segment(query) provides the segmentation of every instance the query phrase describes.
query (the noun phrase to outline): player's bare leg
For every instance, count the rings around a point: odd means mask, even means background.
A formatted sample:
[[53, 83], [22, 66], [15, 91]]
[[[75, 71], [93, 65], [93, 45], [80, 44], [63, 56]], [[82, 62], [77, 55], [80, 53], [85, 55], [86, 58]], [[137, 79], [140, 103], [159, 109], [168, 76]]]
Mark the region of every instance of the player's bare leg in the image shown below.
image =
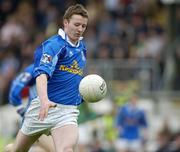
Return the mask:
[[39, 146], [37, 147], [41, 147], [47, 152], [55, 152], [55, 148], [54, 143], [52, 138], [53, 137], [49, 135], [49, 136], [43, 134], [38, 140], [39, 141], [35, 142], [35, 145]]
[[76, 125], [70, 124], [68, 125], [66, 125], [62, 127], [54, 129], [53, 131], [52, 129], [51, 135], [52, 133], [53, 140], [55, 144], [55, 146], [56, 152], [74, 152], [75, 148], [76, 149], [78, 137], [78, 127]]
[[[33, 145], [28, 152], [53, 152], [55, 151], [51, 151], [49, 150], [43, 148], [45, 147], [42, 147], [37, 144], [38, 145], [34, 144]], [[13, 149], [14, 144], [12, 143], [9, 144], [5, 147], [4, 152], [12, 152], [14, 148]]]
[[20, 131], [19, 131], [16, 138], [13, 148], [14, 149], [10, 152], [28, 152], [29, 149], [32, 145], [41, 135], [42, 134], [32, 136], [28, 136], [24, 134]]
[[[55, 152], [55, 149], [53, 141], [52, 136], [50, 136], [42, 135], [33, 145], [28, 152]], [[9, 144], [5, 147], [4, 152], [12, 152], [14, 148], [13, 145], [14, 147], [14, 143], [11, 143]]]

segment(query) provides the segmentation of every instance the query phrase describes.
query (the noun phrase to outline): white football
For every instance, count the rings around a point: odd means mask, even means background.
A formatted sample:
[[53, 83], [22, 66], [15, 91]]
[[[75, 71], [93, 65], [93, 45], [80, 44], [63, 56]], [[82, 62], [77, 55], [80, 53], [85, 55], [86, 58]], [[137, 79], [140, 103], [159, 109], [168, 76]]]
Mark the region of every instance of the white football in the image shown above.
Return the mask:
[[79, 87], [79, 91], [84, 101], [91, 102], [97, 102], [104, 98], [107, 92], [107, 86], [105, 80], [100, 76], [96, 74], [92, 74], [85, 76], [81, 81]]

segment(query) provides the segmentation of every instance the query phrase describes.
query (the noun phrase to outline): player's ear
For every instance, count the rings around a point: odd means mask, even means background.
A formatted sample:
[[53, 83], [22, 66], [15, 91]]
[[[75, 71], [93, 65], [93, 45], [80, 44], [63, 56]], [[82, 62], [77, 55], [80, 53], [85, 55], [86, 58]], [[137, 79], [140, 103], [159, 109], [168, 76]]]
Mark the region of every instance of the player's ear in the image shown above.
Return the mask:
[[68, 20], [66, 19], [64, 19], [63, 22], [64, 27], [66, 27], [68, 24]]

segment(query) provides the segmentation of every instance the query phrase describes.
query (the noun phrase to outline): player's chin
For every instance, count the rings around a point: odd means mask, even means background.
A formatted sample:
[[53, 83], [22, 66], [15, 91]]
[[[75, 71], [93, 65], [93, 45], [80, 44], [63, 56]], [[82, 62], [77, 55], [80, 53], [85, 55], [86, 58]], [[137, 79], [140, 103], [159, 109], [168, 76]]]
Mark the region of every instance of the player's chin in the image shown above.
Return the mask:
[[77, 43], [79, 41], [79, 37], [75, 37], [71, 40], [73, 40], [73, 42]]
[[83, 35], [79, 34], [75, 34], [74, 37], [75, 39], [79, 40], [79, 38]]

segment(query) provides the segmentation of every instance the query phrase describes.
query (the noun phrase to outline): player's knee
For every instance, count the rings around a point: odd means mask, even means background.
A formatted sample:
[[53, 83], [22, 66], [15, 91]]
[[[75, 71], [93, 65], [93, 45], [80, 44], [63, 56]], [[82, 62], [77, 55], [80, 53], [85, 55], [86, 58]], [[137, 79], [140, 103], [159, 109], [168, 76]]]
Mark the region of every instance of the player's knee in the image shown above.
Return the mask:
[[69, 148], [66, 148], [62, 151], [65, 152], [73, 152], [73, 148], [67, 147]]
[[25, 152], [25, 150], [18, 150], [16, 149], [14, 144], [12, 143], [10, 144], [9, 144], [5, 147], [4, 152]]
[[[43, 148], [38, 146], [37, 146], [32, 146], [28, 152], [46, 152], [48, 151]], [[50, 152], [49, 150], [48, 152]]]
[[[74, 152], [74, 147], [72, 146], [68, 146], [63, 148], [62, 147], [59, 149], [55, 149], [59, 152]], [[61, 148], [62, 148], [62, 149], [61, 150]]]
[[4, 150], [4, 152], [24, 152], [26, 151], [19, 150], [15, 150], [14, 146], [12, 145], [7, 145]]
[[5, 147], [4, 152], [13, 152], [13, 148], [14, 144], [12, 143], [10, 144], [9, 144]]
[[10, 152], [28, 152], [29, 148], [16, 148], [14, 145], [13, 149], [14, 150]]

